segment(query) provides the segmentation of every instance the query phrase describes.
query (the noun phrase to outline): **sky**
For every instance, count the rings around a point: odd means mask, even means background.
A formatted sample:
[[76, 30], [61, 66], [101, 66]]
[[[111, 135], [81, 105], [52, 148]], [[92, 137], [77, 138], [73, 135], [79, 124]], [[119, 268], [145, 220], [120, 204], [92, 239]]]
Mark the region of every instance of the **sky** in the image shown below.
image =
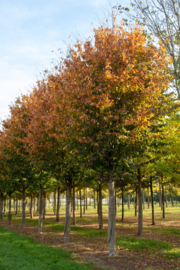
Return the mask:
[[0, 89], [0, 119], [4, 120], [10, 115], [9, 110], [9, 106], [22, 94], [28, 94], [32, 89], [38, 79], [41, 79], [41, 73], [46, 69], [50, 69], [55, 65], [51, 63], [58, 61], [59, 53], [58, 48], [65, 52], [69, 43], [74, 41], [79, 37], [86, 38], [92, 35], [93, 26], [97, 27], [109, 17], [112, 11], [111, 7], [123, 2], [125, 5], [129, 1], [117, 0], [52, 0], [54, 1], [47, 0], [0, 0]]

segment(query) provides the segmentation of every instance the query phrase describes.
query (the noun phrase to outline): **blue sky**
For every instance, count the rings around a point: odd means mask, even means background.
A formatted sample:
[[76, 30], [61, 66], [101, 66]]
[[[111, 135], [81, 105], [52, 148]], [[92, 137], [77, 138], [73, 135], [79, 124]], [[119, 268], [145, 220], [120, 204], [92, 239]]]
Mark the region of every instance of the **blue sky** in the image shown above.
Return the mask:
[[0, 119], [6, 119], [9, 114], [9, 106], [21, 93], [25, 94], [32, 89], [40, 75], [41, 71], [52, 68], [52, 58], [58, 59], [58, 49], [60, 48], [65, 52], [69, 41], [68, 37], [72, 35], [72, 41], [78, 37], [78, 33], [82, 37], [89, 37], [92, 33], [93, 25], [97, 26], [106, 19], [111, 12], [111, 6], [124, 3], [127, 7], [128, 0], [125, 1], [121, 0], [117, 1], [113, 0], [56, 0], [52, 1], [44, 0], [1, 0], [0, 3], [0, 75]]

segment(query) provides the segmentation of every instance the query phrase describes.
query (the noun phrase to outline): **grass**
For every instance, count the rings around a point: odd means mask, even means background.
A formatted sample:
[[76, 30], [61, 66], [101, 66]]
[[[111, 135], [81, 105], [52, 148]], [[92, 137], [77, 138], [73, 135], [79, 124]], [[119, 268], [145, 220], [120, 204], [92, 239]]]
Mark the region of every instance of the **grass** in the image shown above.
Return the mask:
[[95, 269], [94, 265], [90, 264], [86, 265], [78, 263], [72, 260], [73, 256], [69, 253], [64, 251], [60, 248], [56, 248], [45, 245], [40, 244], [32, 238], [22, 236], [14, 232], [5, 230], [3, 227], [0, 227], [0, 269], [3, 270], [54, 270], [67, 270], [71, 269], [74, 270], [89, 270]]
[[[57, 248], [53, 248], [43, 245], [43, 247], [30, 238], [26, 238], [26, 240], [21, 236], [3, 230], [3, 237], [1, 237], [2, 232], [0, 229], [0, 246], [3, 246], [3, 249], [0, 248], [0, 270], [18, 269], [65, 269], [95, 269], [93, 266], [81, 264], [77, 265], [72, 259], [72, 255]], [[145, 254], [157, 254], [171, 260], [180, 258], [180, 248], [173, 245], [173, 243], [166, 242], [149, 239], [144, 239], [140, 237], [136, 237], [126, 236], [121, 233], [121, 228], [132, 235], [133, 230], [137, 228], [137, 217], [134, 216], [134, 209], [132, 204], [130, 210], [129, 210], [126, 203], [125, 210], [124, 222], [120, 222], [121, 218], [121, 206], [117, 207], [117, 225], [118, 231], [116, 240], [118, 249], [124, 249]], [[76, 210], [77, 220], [76, 226], [71, 226], [71, 233], [78, 245], [79, 241], [83, 240], [88, 241], [97, 241], [99, 245], [106, 242], [107, 234], [107, 226], [105, 230], [97, 230], [98, 221], [97, 214], [97, 209], [94, 209], [91, 205], [81, 219], [79, 216], [79, 211]], [[146, 223], [143, 229], [147, 232], [175, 236], [180, 237], [180, 229], [169, 227], [172, 226], [180, 226], [180, 217], [176, 214], [180, 213], [180, 205], [166, 208], [166, 217], [168, 220], [162, 218], [162, 213], [158, 203], [155, 207], [155, 221], [158, 226], [151, 226], [151, 209], [146, 208], [143, 214]], [[65, 212], [65, 207], [62, 205], [60, 212], [61, 216], [60, 217], [61, 223], [53, 222], [43, 221], [43, 227], [45, 227], [47, 231], [58, 235], [59, 232], [63, 232], [64, 228]], [[33, 220], [26, 218], [26, 224], [35, 227], [33, 226], [38, 226], [37, 214]], [[108, 211], [108, 206], [103, 206], [103, 212], [104, 224], [107, 225]], [[13, 216], [13, 221], [20, 223], [21, 217], [19, 216]], [[55, 216], [48, 212], [47, 218], [49, 217], [55, 219]], [[19, 240], [7, 240], [16, 237], [20, 237]], [[65, 265], [61, 264], [62, 259]], [[8, 218], [5, 214], [3, 218]], [[92, 228], [94, 224], [96, 227]], [[158, 239], [161, 240], [160, 236]], [[12, 259], [12, 264], [10, 263]]]

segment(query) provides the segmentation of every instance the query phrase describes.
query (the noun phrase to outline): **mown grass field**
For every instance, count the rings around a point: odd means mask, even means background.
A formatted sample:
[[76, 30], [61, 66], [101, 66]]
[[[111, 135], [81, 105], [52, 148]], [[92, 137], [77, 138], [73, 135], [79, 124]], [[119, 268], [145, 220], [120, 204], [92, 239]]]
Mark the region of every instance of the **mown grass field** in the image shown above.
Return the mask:
[[[98, 229], [98, 221], [97, 210], [90, 205], [81, 219], [79, 216], [79, 211], [76, 210], [76, 225], [71, 227], [71, 235], [69, 244], [63, 244], [63, 235], [65, 215], [65, 208], [63, 205], [60, 210], [60, 222], [55, 222], [55, 217], [48, 207], [46, 217], [43, 223], [43, 235], [37, 236], [38, 214], [31, 220], [28, 213], [26, 215], [26, 228], [22, 229], [19, 228], [21, 218], [20, 213], [13, 217], [11, 226], [7, 226], [7, 216], [4, 215], [3, 225], [8, 229], [8, 232], [1, 228], [0, 233], [0, 244], [3, 248], [0, 251], [0, 269], [58, 269], [125, 269], [143, 269], [147, 270], [160, 269], [180, 269], [180, 204], [177, 205], [173, 207], [169, 205], [166, 209], [166, 218], [163, 220], [161, 209], [157, 204], [155, 207], [155, 219], [156, 225], [151, 226], [151, 209], [146, 206], [144, 212], [144, 233], [142, 237], [137, 236], [137, 217], [134, 216], [134, 209], [132, 204], [130, 211], [125, 204], [125, 214], [124, 221], [121, 223], [121, 206], [117, 207], [117, 214], [116, 239], [118, 256], [114, 258], [108, 258], [107, 230], [108, 222], [108, 207], [104, 205], [103, 210], [104, 227], [102, 231]], [[81, 258], [86, 261], [96, 263], [93, 265], [77, 264]], [[24, 235], [19, 235], [9, 230], [14, 230]], [[32, 238], [22, 238], [26, 235], [34, 237]], [[9, 262], [11, 257], [12, 264]]]

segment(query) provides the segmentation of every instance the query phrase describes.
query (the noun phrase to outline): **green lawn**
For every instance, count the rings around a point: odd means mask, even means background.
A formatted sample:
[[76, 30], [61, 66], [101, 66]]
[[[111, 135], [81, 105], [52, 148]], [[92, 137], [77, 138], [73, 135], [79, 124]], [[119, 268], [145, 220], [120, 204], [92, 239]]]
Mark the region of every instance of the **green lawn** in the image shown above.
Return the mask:
[[0, 228], [0, 270], [62, 270], [91, 270], [96, 268], [92, 265], [86, 265], [77, 263], [73, 260], [73, 256], [69, 253], [64, 251], [60, 248], [56, 248], [40, 244], [32, 238], [22, 236], [12, 231], [8, 231], [1, 227]]

